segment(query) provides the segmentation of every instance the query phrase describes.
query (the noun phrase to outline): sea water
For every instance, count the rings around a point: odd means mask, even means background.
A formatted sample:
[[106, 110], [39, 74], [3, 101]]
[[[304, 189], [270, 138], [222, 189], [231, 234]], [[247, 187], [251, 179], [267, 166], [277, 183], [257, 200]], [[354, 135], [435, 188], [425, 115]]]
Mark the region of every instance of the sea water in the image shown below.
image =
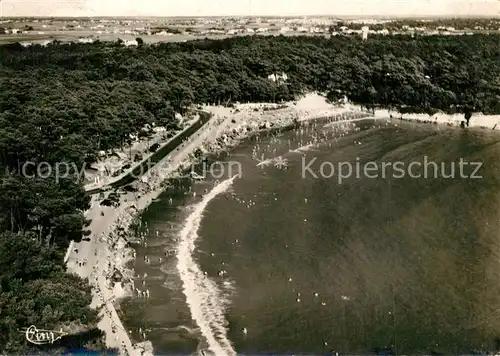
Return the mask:
[[[500, 136], [490, 131], [458, 129], [434, 125], [416, 125], [393, 122], [367, 120], [349, 124], [337, 124], [325, 128], [322, 124], [248, 139], [230, 153], [211, 159], [226, 163], [218, 168], [220, 176], [209, 171], [205, 180], [191, 183], [187, 180], [166, 192], [143, 216], [149, 230], [147, 247], [138, 247], [136, 285], [150, 290], [151, 298], [135, 298], [124, 305], [127, 328], [132, 329], [135, 341], [141, 341], [140, 328], [153, 343], [156, 354], [188, 354], [203, 350], [205, 355], [266, 354], [357, 354], [390, 353], [398, 354], [463, 353], [497, 350], [500, 331], [500, 159]], [[399, 162], [404, 167], [425, 160], [439, 164], [439, 173], [425, 178], [395, 177], [389, 168], [382, 177], [381, 164]], [[364, 165], [372, 161], [379, 169], [342, 179], [326, 169], [347, 163]], [[458, 166], [461, 161], [482, 163], [476, 178], [464, 177], [472, 174], [476, 166], [466, 166], [461, 177]], [[230, 162], [239, 162], [242, 171], [227, 172]], [[449, 177], [453, 163], [456, 171], [453, 177], [443, 178], [441, 165]], [[412, 173], [424, 173], [417, 165]], [[148, 256], [150, 263], [144, 263], [144, 255]], [[303, 168], [311, 162], [309, 172]]]

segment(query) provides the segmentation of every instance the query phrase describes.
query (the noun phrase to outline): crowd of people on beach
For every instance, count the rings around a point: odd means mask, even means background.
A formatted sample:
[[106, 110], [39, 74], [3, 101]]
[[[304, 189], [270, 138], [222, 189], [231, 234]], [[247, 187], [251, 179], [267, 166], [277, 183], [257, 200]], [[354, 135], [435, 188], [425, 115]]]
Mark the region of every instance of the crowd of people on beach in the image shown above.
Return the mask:
[[[129, 334], [123, 327], [117, 315], [113, 304], [118, 296], [114, 292], [115, 284], [119, 284], [124, 290], [128, 289], [133, 292], [133, 271], [128, 271], [125, 267], [126, 263], [135, 257], [135, 251], [129, 247], [127, 239], [128, 235], [127, 229], [130, 225], [134, 217], [135, 210], [132, 205], [129, 209], [124, 210], [111, 227], [109, 233], [102, 233], [98, 236], [95, 236], [95, 240], [102, 242], [100, 250], [94, 249], [94, 255], [99, 257], [92, 267], [92, 271], [89, 278], [90, 283], [98, 300], [97, 307], [101, 309], [105, 316], [108, 324], [106, 329], [111, 330], [112, 335], [107, 335], [107, 337], [113, 337], [115, 345], [119, 344], [121, 353], [128, 355], [129, 353], [123, 333]], [[77, 260], [79, 268], [85, 266], [87, 262], [86, 259]], [[119, 275], [119, 280], [115, 277]]]

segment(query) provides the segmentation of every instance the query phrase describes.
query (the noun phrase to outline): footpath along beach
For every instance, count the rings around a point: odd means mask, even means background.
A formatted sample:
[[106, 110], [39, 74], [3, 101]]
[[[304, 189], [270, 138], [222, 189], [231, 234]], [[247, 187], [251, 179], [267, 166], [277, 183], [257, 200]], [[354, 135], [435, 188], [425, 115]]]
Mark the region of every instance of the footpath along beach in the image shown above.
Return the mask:
[[[128, 243], [128, 231], [131, 224], [162, 192], [167, 180], [174, 177], [190, 166], [194, 152], [199, 149], [207, 153], [213, 153], [231, 147], [247, 136], [263, 130], [291, 126], [294, 122], [329, 117], [341, 122], [354, 119], [400, 117], [386, 111], [377, 111], [374, 115], [363, 110], [359, 107], [345, 103], [339, 106], [330, 105], [321, 95], [310, 94], [295, 103], [277, 104], [243, 104], [233, 108], [206, 106], [202, 110], [212, 113], [213, 117], [184, 143], [180, 147], [169, 154], [139, 179], [132, 183], [136, 191], [120, 194], [119, 203], [114, 206], [101, 206], [98, 193], [92, 196], [91, 208], [85, 213], [86, 219], [91, 220], [89, 227], [91, 240], [77, 243], [71, 245], [66, 256], [68, 272], [77, 274], [84, 278], [88, 278], [93, 289], [93, 299], [92, 306], [100, 310], [102, 318], [98, 326], [105, 332], [107, 347], [119, 349], [122, 354], [135, 355], [153, 355], [153, 349], [144, 332], [141, 342], [134, 344], [131, 339], [129, 330], [124, 327], [118, 315], [119, 300], [126, 296], [133, 295], [147, 298], [149, 293], [134, 286], [134, 272], [126, 265], [135, 259], [135, 253]], [[487, 122], [489, 128], [495, 128], [500, 118], [495, 118]], [[470, 124], [483, 127], [485, 123], [472, 117]], [[441, 118], [438, 122], [449, 124], [450, 120]]]

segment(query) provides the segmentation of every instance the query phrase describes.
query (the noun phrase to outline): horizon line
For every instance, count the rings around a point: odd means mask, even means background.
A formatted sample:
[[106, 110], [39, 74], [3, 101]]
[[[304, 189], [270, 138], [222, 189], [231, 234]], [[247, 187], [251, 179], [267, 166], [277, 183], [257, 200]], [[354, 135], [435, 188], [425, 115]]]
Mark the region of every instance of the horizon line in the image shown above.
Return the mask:
[[73, 19], [112, 18], [133, 19], [156, 18], [182, 18], [187, 19], [210, 18], [268, 18], [272, 19], [279, 18], [302, 18], [306, 17], [315, 18], [329, 18], [340, 19], [344, 18], [361, 19], [493, 19], [500, 18], [500, 14], [494, 15], [490, 14], [482, 15], [445, 15], [447, 14], [439, 15], [361, 15], [347, 15], [324, 14], [320, 15], [223, 15], [191, 16], [187, 15], [179, 16], [138, 15], [133, 16], [127, 15], [105, 15], [75, 16], [68, 15], [60, 16], [33, 16], [29, 15], [17, 16], [0, 16], [0, 20], [11, 19]]

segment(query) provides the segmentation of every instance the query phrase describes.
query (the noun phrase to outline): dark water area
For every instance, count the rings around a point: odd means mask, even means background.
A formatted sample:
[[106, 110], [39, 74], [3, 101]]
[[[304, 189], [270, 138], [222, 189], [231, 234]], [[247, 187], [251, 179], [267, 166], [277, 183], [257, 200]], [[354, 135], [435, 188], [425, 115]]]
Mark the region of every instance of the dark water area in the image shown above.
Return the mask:
[[[215, 280], [229, 303], [225, 315], [228, 325], [228, 338], [237, 354], [372, 354], [382, 352], [400, 354], [469, 354], [481, 351], [497, 351], [500, 334], [500, 143], [500, 136], [490, 131], [368, 120], [346, 126], [314, 127], [248, 140], [222, 159], [241, 163], [241, 178], [235, 180], [230, 190], [213, 199], [204, 211], [194, 258], [209, 279]], [[201, 332], [191, 317], [176, 266], [175, 250], [180, 229], [191, 210], [185, 207], [200, 201], [199, 195], [213, 188], [213, 178], [194, 184], [190, 193], [187, 188], [166, 193], [143, 216], [149, 227], [148, 246], [139, 248], [135, 271], [141, 275], [147, 272], [146, 283], [151, 292], [150, 299], [134, 299], [126, 305], [127, 327], [148, 329], [147, 339], [152, 340], [156, 354], [186, 354], [196, 351]], [[339, 180], [338, 172], [330, 177], [330, 168], [341, 164], [364, 167], [370, 162], [378, 168]], [[475, 165], [465, 165], [460, 173], [459, 161], [477, 162], [482, 165], [472, 178]], [[389, 168], [380, 168], [397, 163], [407, 171], [404, 177]], [[256, 166], [263, 154], [265, 159], [283, 157], [266, 165]], [[290, 152], [316, 139], [310, 150]], [[428, 177], [414, 178], [407, 173], [413, 161], [411, 173]], [[150, 265], [143, 262], [144, 253], [151, 259]], [[174, 197], [170, 204], [167, 193]], [[168, 249], [173, 255], [163, 256]]]

